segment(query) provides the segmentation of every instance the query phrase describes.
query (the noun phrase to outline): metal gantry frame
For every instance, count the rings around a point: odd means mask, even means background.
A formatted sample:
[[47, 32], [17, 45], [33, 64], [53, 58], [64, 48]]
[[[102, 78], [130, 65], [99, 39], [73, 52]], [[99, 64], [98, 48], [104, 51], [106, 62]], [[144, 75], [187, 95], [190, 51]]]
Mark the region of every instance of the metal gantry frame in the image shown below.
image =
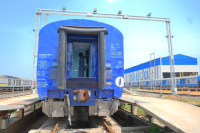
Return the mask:
[[168, 47], [170, 67], [171, 79], [171, 85], [172, 94], [175, 95], [176, 93], [176, 85], [174, 71], [174, 59], [172, 43], [172, 39], [170, 23], [170, 19], [169, 18], [155, 17], [150, 16], [152, 15], [145, 16], [141, 16], [125, 14], [121, 14], [122, 11], [117, 14], [105, 13], [98, 13], [97, 10], [94, 10], [94, 12], [76, 11], [64, 10], [46, 9], [36, 9], [36, 14], [35, 33], [34, 49], [33, 58], [33, 69], [32, 80], [38, 80], [36, 79], [37, 69], [36, 71], [37, 65], [38, 49], [39, 39], [39, 35], [41, 20], [41, 15], [44, 14], [46, 15], [46, 25], [47, 23], [47, 16], [52, 15], [60, 15], [73, 16], [88, 17], [107, 18], [119, 19], [134, 20], [153, 21], [162, 22], [166, 22], [166, 23], [167, 36], [166, 37], [168, 41]]

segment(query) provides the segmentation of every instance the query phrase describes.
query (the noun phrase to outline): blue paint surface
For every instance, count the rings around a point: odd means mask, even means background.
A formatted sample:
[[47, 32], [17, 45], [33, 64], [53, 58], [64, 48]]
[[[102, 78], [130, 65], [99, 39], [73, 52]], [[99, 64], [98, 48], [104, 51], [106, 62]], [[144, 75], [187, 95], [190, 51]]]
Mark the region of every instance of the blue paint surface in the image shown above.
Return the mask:
[[[197, 58], [192, 57], [180, 54], [176, 54], [175, 56], [174, 54], [174, 59], [175, 65], [197, 65]], [[134, 66], [125, 70], [124, 71], [125, 74], [136, 71], [144, 69], [149, 68], [154, 66], [154, 61], [149, 62], [151, 61], [147, 62], [146, 62], [136, 66]], [[155, 59], [155, 66], [162, 65], [170, 65], [169, 62], [169, 56], [165, 57], [163, 57]]]
[[[125, 74], [136, 71], [148, 68], [150, 68], [150, 66], [153, 67], [154, 65], [154, 61], [150, 61], [152, 62], [146, 62], [136, 66], [134, 66], [125, 70], [124, 71]], [[160, 64], [160, 58], [156, 58], [158, 59], [155, 59], [155, 66], [161, 65]]]
[[[71, 106], [83, 106], [94, 105], [94, 98], [104, 98], [102, 97], [110, 98], [120, 98], [122, 94], [123, 87], [118, 87], [115, 83], [116, 77], [124, 77], [124, 67], [123, 40], [123, 36], [121, 32], [113, 26], [100, 22], [91, 20], [79, 19], [72, 19], [70, 20], [64, 20], [51, 23], [45, 26], [40, 30], [39, 37], [38, 57], [37, 72], [37, 84], [38, 94], [40, 99], [44, 99], [50, 97], [59, 98], [59, 97], [63, 98], [65, 93], [69, 93], [71, 101]], [[100, 92], [98, 88], [94, 88], [91, 92], [91, 100], [85, 102], [79, 103], [73, 100], [73, 88], [66, 88], [66, 90], [61, 90], [57, 89], [57, 80], [58, 58], [58, 53], [59, 35], [57, 31], [61, 25], [79, 26], [90, 27], [104, 27], [108, 30], [108, 35], [105, 35], [106, 45], [106, 63], [110, 63], [109, 66], [112, 73], [112, 78], [109, 72], [108, 73], [106, 81], [111, 83], [111, 85], [108, 85], [102, 90]], [[98, 36], [75, 35], [69, 34], [67, 36], [68, 41], [67, 46], [67, 59], [66, 78], [66, 82], [70, 76], [72, 78], [72, 65], [73, 45], [73, 41], [87, 42], [90, 41], [92, 46], [91, 50], [92, 52], [92, 77], [95, 77], [98, 82]], [[53, 94], [53, 91], [47, 94], [47, 90], [53, 90], [56, 92]], [[102, 91], [106, 89], [108, 91]], [[60, 91], [55, 91], [55, 90], [59, 90]], [[84, 88], [87, 89], [89, 88]]]
[[[180, 54], [176, 54], [175, 56], [174, 54], [174, 59], [175, 65], [197, 65], [197, 58], [192, 57]], [[162, 60], [162, 65], [170, 65], [169, 62], [169, 56], [165, 57], [163, 57]]]

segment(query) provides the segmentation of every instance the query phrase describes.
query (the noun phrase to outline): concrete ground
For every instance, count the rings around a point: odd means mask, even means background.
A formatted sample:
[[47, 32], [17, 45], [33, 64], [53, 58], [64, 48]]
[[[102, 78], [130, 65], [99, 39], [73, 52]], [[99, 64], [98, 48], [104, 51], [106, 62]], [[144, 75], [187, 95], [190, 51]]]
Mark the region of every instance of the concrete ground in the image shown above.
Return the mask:
[[136, 103], [136, 106], [140, 108], [145, 111], [145, 112], [158, 120], [163, 123], [170, 128], [176, 132], [196, 133], [200, 133], [200, 107], [195, 106], [187, 103], [176, 101], [171, 100], [161, 99], [150, 97], [135, 96], [133, 95], [127, 94], [123, 94], [123, 97], [126, 97], [135, 99], [146, 102], [144, 103]]
[[36, 120], [29, 125], [21, 130], [19, 133], [27, 133], [31, 130], [38, 130], [45, 122], [46, 121], [48, 120], [48, 116], [47, 116], [44, 114], [42, 114], [39, 118], [35, 119]]
[[30, 90], [26, 90], [25, 92], [21, 91], [15, 91], [13, 95], [13, 92], [0, 92], [0, 99], [11, 98], [13, 98], [13, 96], [16, 97], [25, 95], [29, 95], [33, 92]]
[[38, 96], [38, 94], [32, 94], [30, 95], [22, 96], [9, 98], [7, 99], [1, 99], [0, 102], [0, 111], [12, 110], [21, 109], [19, 108], [24, 108], [24, 106], [27, 106], [35, 103], [41, 101]]
[[[182, 94], [196, 95], [200, 95], [200, 91], [177, 91], [177, 95]], [[159, 92], [160, 94], [160, 90], [154, 90], [156, 91], [151, 90], [139, 89], [141, 90], [137, 89], [133, 89], [136, 90], [140, 91], [153, 92]], [[171, 95], [172, 91], [170, 90], [162, 90], [162, 93], [170, 93]]]

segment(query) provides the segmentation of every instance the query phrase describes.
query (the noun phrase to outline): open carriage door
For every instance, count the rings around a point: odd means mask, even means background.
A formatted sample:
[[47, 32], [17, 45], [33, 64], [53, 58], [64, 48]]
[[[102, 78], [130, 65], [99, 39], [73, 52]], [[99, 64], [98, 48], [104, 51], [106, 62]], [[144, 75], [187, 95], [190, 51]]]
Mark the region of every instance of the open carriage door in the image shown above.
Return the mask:
[[105, 35], [109, 34], [108, 33], [107, 30], [103, 27], [87, 27], [69, 26], [61, 26], [58, 30], [57, 32], [59, 33], [59, 45], [58, 62], [57, 87], [60, 89], [66, 89], [66, 73], [67, 53], [67, 34], [92, 35], [98, 35], [98, 76], [98, 88], [101, 89], [105, 88], [106, 86], [106, 52]]

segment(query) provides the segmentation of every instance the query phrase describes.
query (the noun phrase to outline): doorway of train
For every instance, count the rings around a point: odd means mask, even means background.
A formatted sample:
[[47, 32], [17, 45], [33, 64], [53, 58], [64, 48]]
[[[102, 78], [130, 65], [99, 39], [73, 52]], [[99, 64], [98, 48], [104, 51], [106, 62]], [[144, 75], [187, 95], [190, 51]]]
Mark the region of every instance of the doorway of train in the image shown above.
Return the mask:
[[80, 56], [79, 58], [79, 53], [83, 53], [84, 55], [84, 60], [85, 64], [84, 65], [89, 68], [85, 68], [84, 75], [84, 77], [92, 77], [92, 42], [85, 42], [75, 41], [72, 43], [73, 47], [72, 60], [72, 77], [77, 77], [79, 76], [78, 72], [79, 66], [79, 62]]

